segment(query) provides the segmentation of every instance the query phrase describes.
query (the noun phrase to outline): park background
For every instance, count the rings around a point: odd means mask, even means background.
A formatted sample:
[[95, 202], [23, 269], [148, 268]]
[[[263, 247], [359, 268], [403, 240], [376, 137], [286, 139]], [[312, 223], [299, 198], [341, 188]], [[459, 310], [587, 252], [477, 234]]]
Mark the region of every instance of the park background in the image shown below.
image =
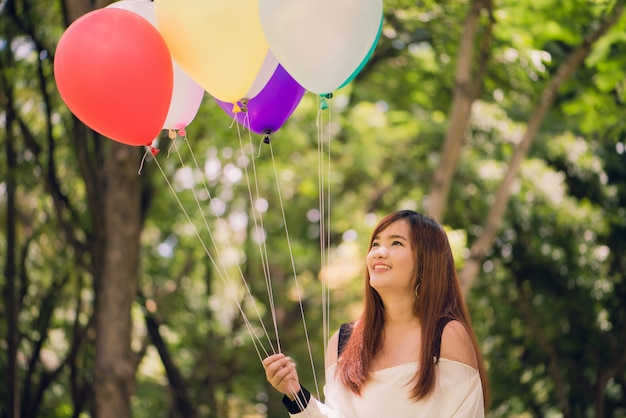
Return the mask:
[[[158, 164], [143, 148], [124, 145], [98, 135], [74, 117], [58, 94], [53, 71], [55, 47], [72, 21], [111, 2], [78, 0], [1, 0], [0, 5], [0, 216], [1, 306], [0, 405], [1, 417], [286, 417], [278, 395], [269, 388], [244, 319], [200, 242], [210, 242], [207, 230], [232, 239], [228, 261], [240, 267], [254, 297], [253, 303], [240, 299], [247, 313], [254, 305], [272, 328], [259, 236], [267, 246], [280, 347], [298, 362], [303, 381], [311, 389], [323, 384], [323, 321], [332, 329], [359, 314], [363, 264], [370, 229], [379, 217], [398, 208], [418, 209], [441, 221], [448, 231], [472, 318], [488, 367], [492, 391], [491, 417], [626, 417], [626, 20], [620, 0], [468, 0], [424, 1], [385, 0], [381, 38], [369, 62], [349, 85], [335, 92], [325, 113], [324, 153], [320, 153], [320, 97], [307, 92], [294, 113], [266, 145], [253, 133], [254, 151], [240, 148], [241, 131], [208, 94], [175, 150], [170, 150], [168, 132], [161, 133]], [[199, 214], [194, 191], [206, 182], [224, 222]], [[253, 158], [262, 205], [251, 207], [246, 178]], [[321, 249], [319, 221], [321, 191], [327, 212], [325, 248]], [[253, 224], [253, 211], [263, 212], [262, 232]], [[304, 311], [310, 342], [305, 338], [300, 308]], [[202, 207], [209, 207], [207, 193], [198, 193]], [[317, 378], [309, 365], [309, 345]], [[207, 248], [214, 257], [220, 244]], [[285, 202], [283, 217], [278, 190]], [[197, 157], [200, 169], [188, 163]], [[320, 188], [320, 160], [324, 181]]]

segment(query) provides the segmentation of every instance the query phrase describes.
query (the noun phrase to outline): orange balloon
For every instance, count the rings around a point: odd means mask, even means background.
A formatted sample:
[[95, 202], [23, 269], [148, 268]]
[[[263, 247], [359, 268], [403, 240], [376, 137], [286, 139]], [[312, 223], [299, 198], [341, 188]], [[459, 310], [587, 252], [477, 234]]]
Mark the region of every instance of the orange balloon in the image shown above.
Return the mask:
[[169, 110], [173, 86], [173, 75], [172, 60], [165, 42], [156, 28], [139, 15], [123, 9], [105, 8], [88, 13], [71, 24], [63, 34], [57, 47], [54, 63], [54, 73], [58, 91], [68, 107], [83, 123], [106, 137], [130, 145], [148, 145], [159, 135]]

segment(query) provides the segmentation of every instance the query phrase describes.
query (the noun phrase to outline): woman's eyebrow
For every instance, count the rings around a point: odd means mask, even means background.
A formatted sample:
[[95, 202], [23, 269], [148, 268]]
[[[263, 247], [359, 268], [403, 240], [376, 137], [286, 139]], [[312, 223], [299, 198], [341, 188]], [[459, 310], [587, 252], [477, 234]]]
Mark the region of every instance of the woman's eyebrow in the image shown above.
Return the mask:
[[[407, 241], [409, 240], [402, 235], [396, 234], [385, 237], [383, 238], [388, 239], [401, 239], [405, 241]], [[373, 239], [372, 241], [374, 241], [382, 239], [379, 235], [376, 235]]]
[[401, 235], [399, 235], [395, 234], [397, 235], [392, 235], [388, 238], [393, 239], [401, 239], [407, 241], [407, 240], [408, 239]]

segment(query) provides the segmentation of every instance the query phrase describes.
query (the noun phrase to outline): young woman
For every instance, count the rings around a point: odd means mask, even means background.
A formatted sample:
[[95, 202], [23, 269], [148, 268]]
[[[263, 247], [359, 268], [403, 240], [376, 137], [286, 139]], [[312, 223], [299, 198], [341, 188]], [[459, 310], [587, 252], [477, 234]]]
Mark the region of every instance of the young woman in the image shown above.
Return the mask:
[[437, 222], [414, 211], [402, 210], [390, 214], [380, 221], [372, 233], [366, 262], [364, 311], [356, 322], [342, 325], [329, 341], [326, 359], [325, 403], [318, 401], [300, 384], [295, 366], [289, 357], [278, 353], [263, 360], [267, 378], [274, 388], [285, 395], [283, 402], [292, 417], [373, 418], [444, 418], [449, 417], [468, 418], [483, 417], [488, 403], [488, 389], [486, 372], [462, 293], [446, 233]]

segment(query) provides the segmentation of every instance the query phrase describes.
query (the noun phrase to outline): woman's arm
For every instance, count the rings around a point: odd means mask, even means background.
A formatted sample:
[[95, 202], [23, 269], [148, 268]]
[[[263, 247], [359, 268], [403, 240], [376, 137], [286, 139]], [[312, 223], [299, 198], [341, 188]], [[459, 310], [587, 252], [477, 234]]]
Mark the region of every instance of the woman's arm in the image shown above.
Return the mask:
[[[463, 393], [462, 399], [453, 415], [453, 418], [484, 418], [485, 414], [482, 387], [478, 370], [478, 358], [468, 331], [461, 322], [454, 320], [448, 323], [445, 327], [442, 334], [441, 351], [441, 357], [447, 359], [462, 363], [474, 369], [473, 373], [465, 374], [461, 373], [455, 376], [453, 386], [450, 390], [455, 400], [459, 393]], [[456, 403], [452, 401], [449, 403]]]

